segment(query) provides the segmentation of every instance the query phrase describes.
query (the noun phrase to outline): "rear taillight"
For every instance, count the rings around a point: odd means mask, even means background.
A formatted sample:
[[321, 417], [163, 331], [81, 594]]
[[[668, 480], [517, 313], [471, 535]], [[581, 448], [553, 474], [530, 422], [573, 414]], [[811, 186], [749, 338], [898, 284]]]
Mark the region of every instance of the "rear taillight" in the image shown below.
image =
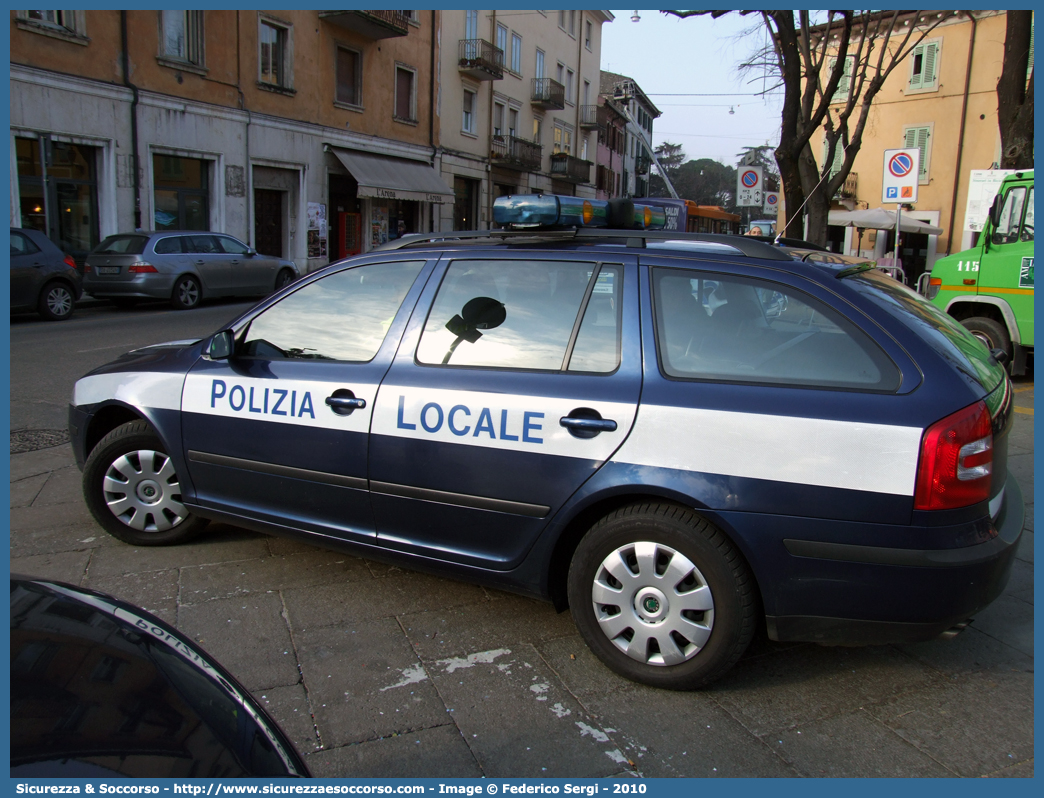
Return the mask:
[[63, 262], [71, 268], [76, 269], [77, 267], [74, 259], [69, 255], [65, 255]]
[[939, 278], [930, 278], [926, 294], [926, 298], [930, 300], [934, 299], [940, 291], [942, 284], [942, 280]]
[[129, 267], [127, 272], [140, 274], [147, 273], [157, 273], [157, 269], [150, 264], [144, 263], [142, 264], [136, 264]]
[[966, 507], [989, 499], [993, 454], [993, 445], [991, 419], [985, 403], [980, 401], [935, 423], [925, 431], [922, 440], [915, 495], [915, 510], [934, 510]]

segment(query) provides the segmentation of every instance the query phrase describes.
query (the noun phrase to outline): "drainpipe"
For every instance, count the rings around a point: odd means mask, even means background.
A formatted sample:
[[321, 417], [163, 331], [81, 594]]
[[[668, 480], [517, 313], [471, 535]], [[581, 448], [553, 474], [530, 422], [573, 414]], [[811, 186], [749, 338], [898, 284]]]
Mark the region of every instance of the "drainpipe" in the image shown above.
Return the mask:
[[[432, 151], [433, 168], [437, 160], [434, 142], [435, 120], [435, 81], [436, 59], [436, 10], [432, 8], [431, 13], [430, 50], [431, 48], [430, 61], [429, 110], [429, 145]], [[429, 231], [435, 231], [435, 203], [429, 203]], [[441, 228], [441, 213], [440, 215], [440, 230]]]
[[247, 118], [245, 133], [245, 186], [247, 214], [247, 226], [246, 237], [248, 246], [253, 247], [254, 219], [255, 210], [253, 201], [252, 182], [252, 171], [250, 149], [250, 129], [252, 121], [252, 115], [245, 102], [245, 96], [241, 87], [241, 48], [240, 11], [236, 9], [236, 35], [237, 73], [236, 86], [239, 97], [240, 108], [246, 112]]
[[133, 94], [131, 106], [131, 129], [133, 168], [134, 205], [134, 229], [141, 229], [141, 209], [139, 156], [137, 122], [137, 107], [139, 103], [139, 94], [138, 89], [129, 79], [128, 31], [127, 26], [127, 11], [120, 11], [121, 21], [122, 66], [123, 85], [131, 89]]
[[946, 255], [951, 254], [959, 186], [965, 131], [967, 109], [969, 97], [970, 81], [972, 70], [972, 62], [977, 30], [977, 23], [971, 11], [965, 11], [971, 23], [972, 27], [967, 58], [966, 75], [963, 97], [954, 182], [951, 204], [951, 211], [949, 224]]
[[[492, 150], [494, 100], [494, 94], [493, 81], [489, 81], [489, 111], [488, 116], [489, 146], [489, 150]], [[493, 219], [494, 185], [492, 172], [490, 169], [489, 173], [487, 198], [488, 210], [488, 226], [492, 230]], [[495, 47], [496, 35], [496, 12], [494, 9], [491, 13], [490, 41]]]

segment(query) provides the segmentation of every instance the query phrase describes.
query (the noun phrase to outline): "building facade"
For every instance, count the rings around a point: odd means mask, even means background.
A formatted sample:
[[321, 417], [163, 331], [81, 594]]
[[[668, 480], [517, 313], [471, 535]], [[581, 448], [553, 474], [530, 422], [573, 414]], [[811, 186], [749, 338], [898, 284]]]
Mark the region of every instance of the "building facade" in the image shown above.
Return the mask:
[[623, 162], [621, 168], [621, 185], [620, 196], [635, 197], [649, 196], [649, 178], [652, 166], [651, 144], [653, 137], [653, 121], [662, 114], [632, 78], [603, 70], [600, 74], [600, 96], [613, 102], [617, 109], [625, 109], [629, 117], [625, 126]]
[[303, 271], [310, 271], [340, 256], [363, 251], [406, 232], [428, 231], [440, 220], [440, 205], [453, 206], [454, 195], [434, 168], [440, 127], [433, 111], [437, 87], [439, 11], [225, 11], [11, 11], [11, 225], [43, 229], [60, 247], [80, 258], [103, 237], [136, 228], [213, 230], [235, 235], [264, 253], [293, 259]]
[[[930, 268], [938, 257], [970, 247], [972, 234], [963, 230], [971, 170], [994, 169], [1001, 159], [996, 87], [1002, 68], [1006, 23], [1004, 11], [936, 12], [904, 13], [900, 25], [915, 25], [915, 37], [928, 26], [938, 23], [889, 76], [871, 107], [861, 146], [846, 184], [834, 199], [836, 209], [895, 208], [894, 204], [881, 202], [885, 149], [916, 148], [921, 153], [917, 203], [902, 212], [944, 230], [940, 236], [903, 233], [899, 251], [909, 281]], [[878, 258], [895, 249], [894, 234], [889, 231], [867, 231], [861, 241], [853, 228], [831, 227], [829, 231], [834, 248]], [[834, 97], [835, 109], [848, 97], [849, 81], [846, 76]], [[811, 141], [821, 163], [826, 149], [822, 132]], [[839, 169], [841, 161], [839, 146], [832, 168]]]
[[593, 197], [595, 193], [593, 163], [595, 156], [602, 25], [613, 20], [611, 12], [593, 10], [527, 11], [462, 10], [441, 12], [441, 84], [436, 106], [441, 128], [439, 158], [443, 181], [454, 189], [455, 202], [440, 207], [439, 229], [487, 229], [492, 225], [492, 201], [498, 196], [516, 193], [546, 192]]

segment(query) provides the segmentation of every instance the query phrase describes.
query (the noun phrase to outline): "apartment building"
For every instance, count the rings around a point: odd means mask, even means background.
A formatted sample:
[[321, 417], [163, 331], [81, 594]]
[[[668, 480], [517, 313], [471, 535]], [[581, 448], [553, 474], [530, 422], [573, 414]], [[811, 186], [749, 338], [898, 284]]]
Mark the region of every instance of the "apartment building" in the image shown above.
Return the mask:
[[653, 133], [653, 121], [662, 114], [632, 78], [603, 70], [600, 74], [600, 95], [615, 104], [616, 108], [626, 110], [628, 117], [623, 141], [624, 149], [621, 171], [621, 183], [620, 196], [637, 197], [648, 196], [650, 170], [652, 166], [652, 154], [650, 149]]
[[444, 182], [453, 188], [455, 203], [441, 205], [440, 229], [489, 229], [494, 198], [515, 193], [545, 192], [595, 197], [593, 162], [595, 157], [602, 25], [614, 19], [610, 11], [586, 10], [509, 11], [463, 10], [441, 12], [441, 86], [436, 105], [441, 131], [438, 157]]
[[[902, 212], [944, 230], [940, 236], [903, 233], [899, 252], [909, 279], [931, 268], [936, 258], [971, 246], [971, 234], [963, 230], [971, 170], [995, 169], [1001, 158], [996, 87], [1002, 68], [1006, 21], [1004, 11], [957, 11], [905, 12], [899, 22], [903, 31], [913, 24], [915, 36], [930, 26], [936, 25], [890, 75], [872, 105], [858, 155], [846, 184], [834, 199], [837, 210], [885, 207], [894, 211], [894, 204], [882, 204], [884, 150], [899, 148], [920, 149], [918, 202]], [[892, 231], [866, 231], [859, 250], [867, 257], [880, 257], [893, 250], [895, 243]], [[858, 231], [850, 227], [829, 227], [833, 247], [850, 253], [860, 246]], [[846, 74], [833, 99], [835, 109], [848, 97], [851, 82]], [[821, 132], [811, 142], [822, 163], [827, 149]], [[841, 168], [840, 146], [831, 168]], [[817, 34], [830, 35], [822, 25]]]
[[440, 124], [434, 111], [438, 75], [440, 11], [179, 10], [77, 11], [11, 11], [11, 225], [41, 229], [62, 247], [80, 258], [104, 236], [131, 229], [199, 229], [231, 233], [265, 253], [291, 258], [307, 272], [343, 255], [364, 251], [407, 232], [428, 231], [441, 220], [442, 207], [453, 209], [454, 194], [435, 168]]

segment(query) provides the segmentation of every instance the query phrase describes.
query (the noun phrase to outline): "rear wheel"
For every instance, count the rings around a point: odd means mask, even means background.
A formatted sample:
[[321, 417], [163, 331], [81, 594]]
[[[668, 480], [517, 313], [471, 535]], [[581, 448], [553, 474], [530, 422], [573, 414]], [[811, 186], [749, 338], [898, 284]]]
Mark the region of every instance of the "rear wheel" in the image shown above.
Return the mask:
[[201, 288], [197, 279], [193, 276], [189, 275], [185, 275], [178, 280], [175, 285], [172, 293], [171, 302], [173, 308], [177, 310], [185, 310], [194, 308], [198, 306], [201, 300]]
[[177, 544], [194, 537], [206, 526], [208, 520], [192, 515], [183, 504], [180, 485], [171, 460], [162, 442], [145, 421], [133, 421], [118, 427], [103, 438], [92, 451], [86, 461], [83, 474], [83, 491], [88, 508], [100, 525], [113, 536], [130, 544], [145, 546]]
[[65, 282], [54, 281], [46, 284], [41, 292], [38, 304], [38, 311], [41, 317], [47, 320], [55, 321], [67, 319], [72, 315], [75, 302], [74, 292]]
[[1013, 350], [1010, 338], [1004, 326], [992, 319], [984, 317], [971, 317], [962, 321], [963, 325], [977, 338], [985, 344], [988, 349], [1002, 349], [1007, 356], [1006, 364], [1012, 363]]
[[627, 506], [606, 516], [588, 531], [575, 552], [568, 575], [568, 594], [573, 619], [589, 647], [610, 669], [634, 681], [668, 689], [689, 690], [705, 686], [726, 672], [746, 650], [754, 634], [757, 602], [754, 579], [742, 556], [721, 531], [686, 508], [665, 504], [646, 504]]

